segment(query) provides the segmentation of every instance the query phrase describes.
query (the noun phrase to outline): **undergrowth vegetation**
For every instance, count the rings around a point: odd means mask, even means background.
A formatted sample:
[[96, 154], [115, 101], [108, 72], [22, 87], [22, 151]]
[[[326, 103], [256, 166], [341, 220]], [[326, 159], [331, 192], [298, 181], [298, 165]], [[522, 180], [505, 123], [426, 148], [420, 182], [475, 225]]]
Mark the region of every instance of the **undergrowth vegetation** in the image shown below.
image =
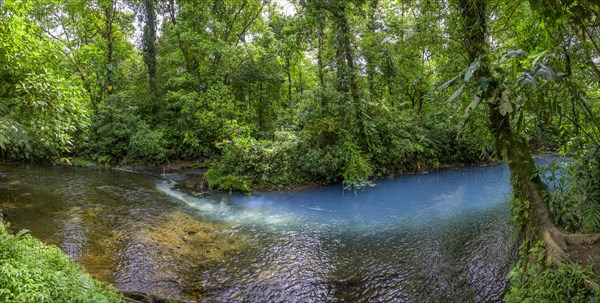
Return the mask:
[[43, 302], [52, 303], [72, 302], [77, 303], [103, 303], [122, 302], [122, 296], [114, 291], [111, 287], [93, 279], [57, 247], [46, 245], [37, 239], [31, 236], [24, 230], [14, 235], [9, 232], [5, 224], [0, 221], [0, 302], [11, 303], [39, 303]]
[[[503, 300], [507, 303], [522, 303], [555, 302], [585, 303], [596, 302], [600, 299], [600, 293], [593, 293], [585, 286], [585, 277], [594, 277], [592, 270], [578, 266], [561, 266], [557, 268], [551, 267], [544, 264], [545, 253], [546, 251], [542, 240], [527, 252], [521, 260], [511, 271], [508, 276], [511, 286], [510, 290]], [[534, 259], [532, 264], [525, 266], [525, 262]], [[526, 246], [524, 245], [521, 247], [521, 251]]]
[[122, 163], [126, 164], [135, 163], [162, 164], [167, 158], [166, 142], [163, 137], [163, 132], [159, 129], [151, 129], [147, 122], [142, 119], [136, 106], [131, 104], [118, 95], [112, 95], [93, 118], [85, 149], [87, 156], [100, 163]]
[[547, 197], [549, 209], [553, 215], [556, 224], [563, 227], [571, 232], [578, 232], [589, 233], [600, 232], [600, 184], [597, 177], [600, 173], [600, 153], [595, 147], [585, 148], [572, 146], [563, 154], [570, 156], [566, 162], [554, 162], [544, 168], [540, 168], [542, 173], [546, 175], [552, 188]]

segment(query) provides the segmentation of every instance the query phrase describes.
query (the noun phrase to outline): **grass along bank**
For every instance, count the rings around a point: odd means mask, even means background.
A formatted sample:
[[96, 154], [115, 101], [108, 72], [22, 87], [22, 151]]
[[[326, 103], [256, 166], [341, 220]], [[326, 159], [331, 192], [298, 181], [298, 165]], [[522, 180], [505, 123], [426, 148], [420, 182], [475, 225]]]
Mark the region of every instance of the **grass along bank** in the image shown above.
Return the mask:
[[65, 302], [92, 303], [100, 303], [123, 302], [123, 296], [110, 286], [95, 280], [88, 274], [83, 271], [81, 267], [69, 259], [58, 247], [47, 245], [27, 233], [27, 230], [23, 230], [14, 235], [9, 231], [6, 224], [0, 220], [0, 302], [11, 303]]

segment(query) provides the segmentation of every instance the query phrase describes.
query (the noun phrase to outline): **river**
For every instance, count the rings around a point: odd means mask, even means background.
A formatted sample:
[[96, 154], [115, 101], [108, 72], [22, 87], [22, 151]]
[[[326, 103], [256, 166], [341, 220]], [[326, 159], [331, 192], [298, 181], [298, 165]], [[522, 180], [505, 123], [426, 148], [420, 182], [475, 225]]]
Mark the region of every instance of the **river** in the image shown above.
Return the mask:
[[[124, 290], [144, 291], [193, 302], [500, 302], [507, 286], [506, 275], [516, 260], [516, 249], [507, 201], [510, 197], [509, 174], [505, 164], [442, 170], [426, 174], [407, 175], [391, 179], [378, 180], [376, 186], [357, 192], [345, 191], [338, 185], [303, 191], [200, 196], [182, 185], [186, 174], [165, 175], [160, 178], [149, 174], [59, 166], [0, 165], [0, 208], [5, 209], [12, 229], [30, 228], [32, 234], [47, 243], [57, 245], [95, 277]], [[547, 163], [551, 158], [539, 158], [540, 162]]]

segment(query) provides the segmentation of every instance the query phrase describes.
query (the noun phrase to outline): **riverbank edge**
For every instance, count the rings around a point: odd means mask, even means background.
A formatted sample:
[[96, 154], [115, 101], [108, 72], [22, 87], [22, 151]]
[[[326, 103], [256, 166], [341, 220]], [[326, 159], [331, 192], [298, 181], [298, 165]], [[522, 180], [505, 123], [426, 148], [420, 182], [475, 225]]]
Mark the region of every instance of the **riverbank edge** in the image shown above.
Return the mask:
[[[169, 174], [184, 173], [193, 173], [202, 176], [211, 169], [210, 162], [204, 161], [191, 161], [175, 160], [163, 165], [142, 164], [138, 165], [117, 165], [101, 164], [85, 158], [74, 157], [76, 158], [63, 158], [63, 161], [58, 163], [44, 162], [40, 162], [40, 164], [81, 167], [91, 169], [110, 170], [134, 173], [150, 174], [158, 178], [165, 179], [165, 175]], [[487, 161], [468, 163], [442, 163], [436, 167], [423, 167], [417, 170], [408, 170], [402, 173], [383, 176], [377, 176], [369, 181], [377, 183], [378, 180], [390, 179], [410, 175], [415, 175], [424, 174], [451, 169], [470, 167], [482, 167], [500, 164], [505, 161], [494, 159], [489, 159], [492, 161]], [[289, 191], [299, 191], [315, 189], [341, 182], [338, 180], [329, 181], [325, 180], [309, 180], [304, 182], [285, 184], [269, 184], [250, 187], [246, 192], [251, 193]], [[198, 183], [197, 186], [187, 186], [192, 190], [200, 194], [204, 195], [212, 193], [224, 193], [232, 191], [211, 189], [204, 183]], [[533, 158], [544, 156], [561, 156], [555, 152], [542, 152], [534, 154]], [[0, 162], [1, 163], [12, 164], [25, 163], [27, 162]]]
[[64, 300], [63, 301], [75, 300], [79, 302], [122, 302], [122, 295], [111, 285], [93, 278], [77, 263], [71, 259], [57, 246], [45, 244], [37, 238], [29, 234], [29, 230], [24, 229], [17, 232], [12, 231], [9, 224], [0, 215], [0, 265], [3, 273], [0, 280], [0, 302], [28, 302]]
[[[78, 283], [83, 280], [88, 281], [93, 281], [92, 286], [88, 285], [75, 289], [64, 289], [64, 284], [61, 291], [70, 291], [74, 292], [91, 291], [90, 295], [106, 295], [109, 301], [101, 301], [108, 303], [116, 302], [133, 303], [185, 303], [185, 301], [162, 297], [149, 293], [137, 291], [127, 291], [119, 289], [109, 283], [98, 280], [94, 278], [78, 263], [69, 258], [69, 256], [57, 246], [47, 244], [29, 233], [28, 230], [12, 231], [10, 227], [10, 223], [5, 221], [0, 213], [0, 239], [4, 241], [3, 245], [22, 246], [26, 248], [20, 250], [21, 254], [18, 255], [12, 254], [0, 259], [0, 265], [10, 264], [19, 257], [23, 257], [18, 262], [21, 266], [25, 266], [34, 270], [43, 270], [38, 267], [40, 263], [44, 264], [44, 275], [55, 276], [65, 275], [70, 279], [77, 280], [72, 283]], [[19, 298], [28, 297], [41, 297], [43, 294], [39, 292], [32, 292], [12, 293], [8, 289], [8, 295], [14, 295]], [[26, 285], [30, 281], [22, 279], [14, 281], [20, 285], [19, 290], [29, 289]], [[36, 264], [31, 264], [23, 256], [28, 254], [35, 255]], [[64, 271], [66, 266], [70, 272], [74, 271], [79, 273], [79, 276], [67, 275]], [[11, 300], [10, 298], [4, 297], [5, 293], [0, 291], [0, 299], [5, 300]], [[0, 289], [10, 287], [10, 285], [0, 285]], [[51, 256], [51, 254], [56, 254], [57, 250], [61, 256]], [[66, 298], [53, 298], [59, 300], [63, 300]], [[30, 248], [29, 245], [36, 246]]]
[[[197, 161], [176, 161], [163, 165], [149, 165], [145, 164], [137, 165], [103, 165], [86, 160], [85, 164], [82, 165], [75, 161], [58, 163], [57, 165], [82, 167], [93, 169], [105, 169], [133, 173], [140, 173], [153, 175], [164, 179], [165, 175], [181, 173], [179, 174], [191, 173], [203, 175], [211, 169], [210, 165], [206, 162], [201, 162], [201, 168], [196, 168]], [[341, 182], [338, 180], [329, 181], [325, 180], [309, 180], [304, 182], [285, 184], [269, 184], [250, 187], [247, 192], [251, 193], [264, 192], [293, 191], [299, 191], [315, 189]], [[450, 169], [469, 167], [482, 167], [499, 164], [504, 161], [495, 160], [494, 161], [467, 163], [443, 163], [436, 167], [424, 167], [418, 170], [411, 170], [398, 174], [393, 174], [386, 176], [378, 176], [368, 181], [376, 182], [379, 180], [389, 179], [409, 175], [416, 175], [423, 174]], [[209, 189], [207, 184], [198, 184], [198, 186], [189, 186], [191, 190], [201, 191], [205, 194], [213, 193], [223, 193], [231, 191], [221, 190]], [[548, 156], [557, 154], [541, 154], [537, 156]]]
[[[597, 263], [595, 269], [592, 263], [596, 261], [598, 251], [596, 247], [600, 247], [600, 233], [570, 233], [556, 223], [549, 207], [547, 190], [545, 186], [531, 189], [545, 194], [535, 195], [532, 201], [523, 201], [516, 198], [509, 200], [512, 216], [512, 222], [518, 226], [516, 232], [520, 238], [519, 259], [516, 265], [512, 268], [507, 277], [510, 283], [505, 296], [504, 301], [508, 303], [533, 302], [598, 302], [600, 298], [600, 268]], [[587, 266], [569, 251], [570, 245], [589, 245], [585, 255], [589, 257]]]
[[[193, 168], [198, 162], [190, 161], [176, 161], [166, 165], [109, 165], [105, 166], [101, 165], [83, 166], [93, 168], [103, 168], [134, 173], [145, 173], [153, 175], [163, 179], [165, 174], [186, 173], [192, 172], [203, 175], [212, 168], [207, 162], [201, 162], [202, 168]], [[386, 176], [378, 176], [368, 181], [376, 182], [379, 180], [391, 179], [404, 176], [426, 174], [445, 170], [469, 167], [484, 167], [504, 163], [504, 161], [491, 159], [493, 161], [488, 161], [468, 163], [443, 163], [436, 167], [424, 167], [418, 170], [411, 170], [398, 174], [393, 174]], [[331, 181], [321, 180], [311, 180], [299, 183], [262, 185], [249, 188], [248, 193], [290, 191], [299, 191], [315, 189], [341, 182], [338, 180]], [[223, 193], [231, 191], [208, 189], [207, 184], [200, 184], [196, 187], [191, 187], [192, 190], [201, 190], [203, 194], [216, 193]], [[560, 156], [558, 153], [552, 152], [546, 153], [537, 153], [532, 157], [556, 156]], [[60, 165], [68, 165], [81, 166], [76, 164], [69, 164], [63, 163]]]

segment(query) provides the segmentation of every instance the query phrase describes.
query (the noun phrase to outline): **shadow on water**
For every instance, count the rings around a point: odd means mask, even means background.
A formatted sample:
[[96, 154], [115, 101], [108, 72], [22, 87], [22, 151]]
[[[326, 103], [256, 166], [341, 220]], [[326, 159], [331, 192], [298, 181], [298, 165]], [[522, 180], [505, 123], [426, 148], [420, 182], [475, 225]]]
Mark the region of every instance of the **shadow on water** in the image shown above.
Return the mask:
[[506, 285], [505, 276], [515, 260], [515, 249], [506, 201], [510, 194], [507, 169], [501, 165], [452, 169], [379, 181], [377, 186], [356, 193], [344, 192], [339, 185], [305, 191], [223, 195], [196, 197], [178, 182], [160, 179], [147, 175], [79, 168], [17, 165], [0, 165], [0, 208], [5, 209], [13, 229], [27, 228], [47, 243], [56, 244], [97, 278], [112, 283], [125, 290], [145, 291], [191, 301], [218, 302], [500, 302]]

